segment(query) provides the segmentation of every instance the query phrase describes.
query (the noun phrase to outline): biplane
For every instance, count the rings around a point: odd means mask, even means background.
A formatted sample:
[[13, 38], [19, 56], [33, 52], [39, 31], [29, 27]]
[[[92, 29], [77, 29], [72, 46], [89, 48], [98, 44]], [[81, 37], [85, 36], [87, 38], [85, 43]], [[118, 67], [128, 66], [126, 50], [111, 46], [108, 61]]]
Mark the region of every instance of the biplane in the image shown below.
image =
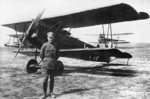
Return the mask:
[[[84, 34], [87, 36], [98, 36], [98, 41], [94, 42], [88, 42], [88, 43], [93, 45], [97, 47], [106, 47], [107, 48], [111, 42], [113, 44], [111, 45], [115, 45], [115, 46], [111, 46], [111, 48], [118, 48], [118, 44], [126, 44], [131, 42], [124, 40], [120, 40], [119, 37], [121, 36], [135, 34], [133, 33], [118, 33], [110, 35], [108, 31], [106, 35], [104, 34], [106, 33], [94, 34]], [[115, 38], [115, 39], [111, 37], [111, 38], [108, 36], [114, 36], [112, 37], [117, 36], [117, 38]], [[96, 43], [96, 45], [94, 44], [92, 43]], [[106, 46], [101, 46], [104, 45]]]
[[[3, 45], [7, 46], [5, 47], [14, 47], [19, 48], [21, 44], [24, 34], [12, 34], [8, 35], [9, 37], [9, 41]], [[29, 44], [31, 43], [27, 41], [23, 44], [22, 49], [33, 48], [35, 47], [31, 45], [33, 44]], [[12, 40], [13, 38], [13, 42], [11, 42]]]
[[[97, 48], [78, 39], [71, 36], [71, 29], [74, 28], [78, 28], [97, 25], [102, 25], [106, 24], [110, 25], [110, 28], [111, 40], [112, 38], [111, 24], [114, 23], [120, 22], [133, 21], [146, 19], [150, 18], [148, 14], [144, 12], [137, 12], [134, 8], [127, 4], [121, 3], [122, 4], [117, 4], [100, 8], [92, 9], [91, 9], [84, 11], [73, 13], [61, 15], [53, 17], [44, 18], [40, 19], [44, 11], [41, 12], [37, 17], [37, 18], [31, 21], [18, 22], [10, 24], [3, 24], [2, 26], [8, 27], [13, 29], [19, 32], [24, 32], [24, 36], [22, 40], [21, 44], [17, 52], [16, 53], [16, 57], [19, 52], [24, 54], [31, 53], [30, 51], [26, 52], [24, 52], [20, 51], [21, 48], [25, 41], [27, 40], [32, 44], [38, 49], [40, 49], [43, 44], [47, 41], [46, 38], [46, 34], [48, 31], [52, 31], [57, 34], [56, 35], [57, 37], [56, 42], [58, 43], [60, 50], [60, 56], [66, 57], [75, 58], [91, 61], [105, 62], [109, 63], [112, 61], [110, 57], [121, 58], [125, 58], [129, 60], [133, 56], [127, 52], [123, 52], [118, 49], [114, 48]], [[30, 73], [36, 72], [39, 65], [41, 61], [38, 63], [35, 56], [35, 59], [31, 59], [27, 64], [27, 72]], [[64, 67], [61, 61], [58, 61], [58, 69], [60, 72], [63, 71]], [[36, 57], [38, 55], [37, 50], [34, 52]], [[65, 28], [69, 28], [69, 31], [64, 30]]]
[[[20, 42], [18, 38], [20, 38], [22, 35], [23, 34], [19, 35], [21, 34], [16, 35], [12, 34], [7, 36], [9, 36], [9, 41], [3, 45], [7, 46], [5, 47], [15, 47], [19, 48], [20, 44]], [[12, 42], [12, 40], [13, 40], [13, 41]]]

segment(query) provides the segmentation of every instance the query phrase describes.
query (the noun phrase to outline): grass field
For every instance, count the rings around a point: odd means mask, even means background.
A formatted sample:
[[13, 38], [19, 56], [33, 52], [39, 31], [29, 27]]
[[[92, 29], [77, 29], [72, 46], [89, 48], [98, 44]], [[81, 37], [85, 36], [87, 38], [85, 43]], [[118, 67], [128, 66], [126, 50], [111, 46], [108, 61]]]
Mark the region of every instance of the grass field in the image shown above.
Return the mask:
[[[127, 46], [133, 48], [123, 49], [120, 50], [125, 51], [133, 55], [133, 58], [129, 62], [129, 66], [126, 65], [127, 59], [118, 59], [110, 63], [109, 65], [105, 63], [86, 61], [76, 59], [72, 59], [63, 57], [59, 58], [65, 65], [65, 70], [62, 76], [55, 77], [55, 83], [54, 92], [56, 95], [56, 99], [150, 99], [150, 44], [146, 44], [142, 43], [143, 44], [131, 44]], [[30, 57], [19, 54], [16, 59], [13, 60], [15, 53], [11, 52], [13, 48], [0, 48], [0, 99], [40, 99], [43, 93], [42, 86], [43, 79], [44, 75], [42, 74], [27, 74], [25, 69], [27, 61], [30, 59], [35, 57]]]

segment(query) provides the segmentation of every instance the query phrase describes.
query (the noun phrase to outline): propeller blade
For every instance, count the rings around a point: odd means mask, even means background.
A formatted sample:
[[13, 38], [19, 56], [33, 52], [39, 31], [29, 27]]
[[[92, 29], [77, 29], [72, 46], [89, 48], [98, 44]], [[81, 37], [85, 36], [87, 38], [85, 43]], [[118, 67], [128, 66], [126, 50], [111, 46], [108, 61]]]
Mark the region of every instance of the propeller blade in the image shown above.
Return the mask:
[[37, 26], [38, 28], [38, 24], [39, 22], [41, 17], [45, 10], [44, 10], [40, 13], [39, 13], [35, 20], [33, 20], [26, 32], [25, 38], [22, 43], [24, 43], [24, 42], [29, 34], [31, 33], [32, 34], [35, 30], [36, 32]]
[[45, 9], [40, 13], [39, 13], [35, 20], [33, 20], [26, 32], [20, 46], [14, 58], [15, 59], [18, 54], [20, 51], [20, 50], [22, 47], [29, 34], [31, 34], [32, 35], [35, 29], [36, 30], [37, 29], [40, 19], [45, 10]]
[[45, 10], [45, 9], [40, 13], [39, 14], [34, 21], [34, 25], [32, 25], [36, 27], [37, 26], [39, 22], [41, 17], [43, 14]]
[[14, 58], [15, 59], [20, 51], [21, 47], [22, 49], [23, 44], [21, 44]]

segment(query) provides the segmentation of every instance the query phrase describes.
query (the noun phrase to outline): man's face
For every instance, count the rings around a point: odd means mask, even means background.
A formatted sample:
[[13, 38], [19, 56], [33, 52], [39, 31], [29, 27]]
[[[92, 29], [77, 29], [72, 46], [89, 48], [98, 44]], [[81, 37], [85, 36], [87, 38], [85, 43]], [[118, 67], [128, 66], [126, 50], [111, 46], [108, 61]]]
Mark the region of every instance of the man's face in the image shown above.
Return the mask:
[[49, 43], [52, 43], [54, 40], [54, 34], [51, 32], [47, 34], [47, 38]]

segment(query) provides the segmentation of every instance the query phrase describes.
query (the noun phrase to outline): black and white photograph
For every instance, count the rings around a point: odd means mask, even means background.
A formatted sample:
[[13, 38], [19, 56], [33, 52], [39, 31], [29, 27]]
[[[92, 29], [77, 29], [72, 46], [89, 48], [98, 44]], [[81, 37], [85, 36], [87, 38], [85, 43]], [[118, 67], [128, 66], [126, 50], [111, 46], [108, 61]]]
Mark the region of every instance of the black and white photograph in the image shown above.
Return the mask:
[[0, 99], [150, 99], [150, 18], [150, 0], [0, 0]]

